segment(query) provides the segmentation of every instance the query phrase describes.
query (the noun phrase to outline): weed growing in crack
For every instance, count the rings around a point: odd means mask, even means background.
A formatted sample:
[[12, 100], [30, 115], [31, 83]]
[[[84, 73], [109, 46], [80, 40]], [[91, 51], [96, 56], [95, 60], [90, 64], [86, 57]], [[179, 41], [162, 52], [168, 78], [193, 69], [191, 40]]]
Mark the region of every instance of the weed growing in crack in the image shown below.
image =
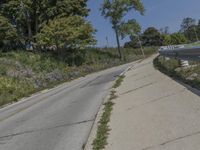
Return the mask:
[[[108, 124], [110, 120], [111, 114], [111, 113], [113, 109], [114, 102], [112, 100], [117, 98], [116, 91], [113, 89], [110, 94], [110, 96], [107, 102], [104, 103], [104, 106], [103, 113], [99, 122], [97, 123], [99, 124], [97, 128], [96, 138], [94, 140], [92, 144], [93, 146], [93, 150], [101, 150], [105, 148], [105, 145], [107, 145], [107, 140], [109, 133], [110, 129]], [[125, 76], [120, 76], [116, 81], [113, 87], [114, 88], [116, 88], [120, 86]]]
[[122, 76], [118, 76], [120, 77], [118, 78], [113, 86], [113, 88], [116, 88], [120, 86], [123, 81], [123, 80], [125, 77], [123, 74]]

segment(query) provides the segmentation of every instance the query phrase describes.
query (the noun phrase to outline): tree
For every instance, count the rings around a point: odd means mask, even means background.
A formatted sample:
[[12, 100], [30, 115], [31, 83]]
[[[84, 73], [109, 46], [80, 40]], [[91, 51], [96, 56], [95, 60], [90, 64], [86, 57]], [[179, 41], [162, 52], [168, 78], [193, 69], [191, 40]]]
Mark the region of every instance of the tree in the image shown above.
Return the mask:
[[162, 28], [161, 27], [160, 32], [161, 34], [168, 35], [169, 33], [169, 27], [167, 26]]
[[133, 38], [136, 39], [137, 39], [138, 42], [137, 42], [139, 45], [140, 46], [143, 57], [145, 57], [144, 52], [143, 50], [141, 41], [139, 35], [141, 31], [141, 27], [140, 26], [135, 19], [131, 19], [133, 20], [128, 20], [128, 22], [124, 23], [121, 24], [119, 28], [119, 32], [120, 32], [122, 38], [123, 38], [128, 35]]
[[162, 45], [165, 46], [173, 44], [172, 43], [171, 35], [163, 34], [161, 35], [162, 39]]
[[188, 28], [196, 24], [196, 20], [192, 18], [188, 17], [186, 18], [184, 18], [181, 25], [181, 31], [184, 32], [187, 30], [188, 30]]
[[189, 18], [184, 18], [181, 25], [181, 32], [185, 35], [188, 40], [192, 42], [197, 41], [198, 41], [198, 37], [197, 32], [198, 26], [196, 24], [196, 20], [192, 18], [191, 18], [187, 17]]
[[140, 34], [141, 30], [141, 28], [139, 24], [135, 19], [131, 19], [131, 20], [126, 21], [128, 22], [122, 22], [120, 26], [119, 27], [119, 32], [122, 38], [125, 38], [127, 36], [135, 36]]
[[83, 17], [77, 16], [69, 16], [71, 17], [56, 18], [52, 20], [46, 25], [42, 28], [40, 33], [36, 35], [36, 39], [40, 46], [46, 47], [55, 45], [59, 53], [63, 51], [64, 50], [74, 50], [81, 49], [88, 45], [92, 44], [95, 42], [93, 36], [91, 35], [95, 32], [91, 25], [82, 18]]
[[197, 25], [193, 25], [189, 27], [184, 33], [184, 34], [187, 38], [188, 40], [192, 42], [199, 41], [198, 34], [197, 35], [198, 30], [198, 26]]
[[125, 48], [140, 48], [140, 46], [138, 42], [138, 39], [134, 37], [131, 41], [125, 42], [124, 47]]
[[44, 26], [51, 20], [58, 17], [65, 17], [72, 16], [76, 15], [84, 17], [88, 15], [89, 10], [87, 8], [87, 0], [35, 0], [5, 0], [0, 3], [0, 10], [1, 14], [7, 18], [12, 24], [16, 25], [17, 32], [21, 34], [21, 36], [27, 39], [33, 40], [33, 38], [36, 34], [40, 32], [40, 29]]
[[197, 35], [199, 39], [200, 36], [200, 20], [198, 21], [197, 30]]
[[185, 35], [179, 32], [177, 33], [173, 33], [171, 36], [171, 44], [176, 45], [180, 44], [184, 44], [187, 43], [187, 38], [184, 36]]
[[[0, 14], [6, 18], [10, 24], [15, 27], [15, 30], [24, 45], [29, 45], [35, 42], [34, 47], [39, 47], [41, 46], [46, 47], [56, 45], [58, 50], [64, 49], [69, 51], [69, 49], [81, 48], [85, 45], [89, 44], [93, 41], [93, 36], [92, 34], [94, 31], [89, 23], [85, 21], [85, 17], [88, 16], [89, 10], [87, 7], [87, 0], [1, 0], [0, 5]], [[73, 19], [78, 19], [74, 22]], [[63, 32], [59, 30], [63, 30]], [[73, 53], [75, 52], [71, 50]]]
[[120, 48], [120, 44], [119, 37], [120, 36], [119, 29], [121, 25], [124, 21], [123, 20], [124, 16], [131, 10], [135, 10], [139, 12], [143, 15], [144, 11], [144, 8], [140, 0], [104, 0], [103, 4], [100, 10], [101, 10], [102, 14], [105, 18], [109, 18], [110, 21], [115, 32], [116, 36], [117, 45], [120, 59], [122, 59], [122, 53]]
[[[2, 46], [6, 44], [4, 43], [14, 43], [16, 41], [17, 37], [17, 31], [13, 25], [8, 21], [8, 19], [0, 15], [0, 45]], [[9, 46], [11, 46], [10, 44]]]
[[145, 46], [161, 46], [162, 44], [162, 39], [161, 35], [157, 29], [153, 27], [148, 27], [150, 28], [147, 28], [144, 32], [142, 36], [143, 41]]

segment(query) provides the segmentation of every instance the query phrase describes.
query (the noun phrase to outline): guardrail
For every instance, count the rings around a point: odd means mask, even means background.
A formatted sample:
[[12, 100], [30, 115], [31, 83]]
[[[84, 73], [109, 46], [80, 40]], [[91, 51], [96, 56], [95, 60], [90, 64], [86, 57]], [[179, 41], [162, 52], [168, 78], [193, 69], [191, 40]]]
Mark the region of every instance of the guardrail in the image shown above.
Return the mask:
[[196, 47], [186, 47], [182, 45], [177, 45], [179, 46], [173, 46], [161, 47], [159, 50], [160, 55], [162, 55], [168, 57], [184, 60], [189, 60], [200, 61], [200, 46]]

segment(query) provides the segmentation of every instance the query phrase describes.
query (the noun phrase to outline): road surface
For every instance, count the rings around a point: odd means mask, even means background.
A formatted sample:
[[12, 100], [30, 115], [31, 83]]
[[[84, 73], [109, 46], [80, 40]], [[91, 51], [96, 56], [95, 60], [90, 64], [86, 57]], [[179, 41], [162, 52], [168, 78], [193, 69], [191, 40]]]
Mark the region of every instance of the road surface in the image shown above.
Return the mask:
[[78, 79], [68, 83], [63, 84], [53, 89], [44, 91], [43, 92], [21, 101], [13, 105], [0, 109], [0, 150], [81, 150], [86, 142], [98, 110], [102, 103], [104, 98], [111, 87], [115, 78], [127, 68], [130, 64], [124, 65], [96, 73]]

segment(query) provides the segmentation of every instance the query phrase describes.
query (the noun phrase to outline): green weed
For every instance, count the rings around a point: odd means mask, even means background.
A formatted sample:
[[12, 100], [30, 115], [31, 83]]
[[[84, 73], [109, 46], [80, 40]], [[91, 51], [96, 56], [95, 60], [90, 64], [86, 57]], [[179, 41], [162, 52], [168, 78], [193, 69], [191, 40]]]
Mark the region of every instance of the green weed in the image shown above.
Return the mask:
[[[113, 107], [114, 104], [112, 100], [117, 98], [116, 91], [114, 90], [112, 90], [110, 94], [109, 100], [104, 104], [104, 106], [103, 113], [99, 122], [97, 123], [99, 124], [97, 130], [96, 137], [93, 142], [92, 144], [93, 146], [93, 150], [100, 150], [104, 149], [107, 144], [107, 140], [109, 133], [110, 129], [108, 124], [110, 120], [111, 114]], [[120, 76], [115, 82], [113, 88], [116, 88], [120, 86], [125, 76]]]

